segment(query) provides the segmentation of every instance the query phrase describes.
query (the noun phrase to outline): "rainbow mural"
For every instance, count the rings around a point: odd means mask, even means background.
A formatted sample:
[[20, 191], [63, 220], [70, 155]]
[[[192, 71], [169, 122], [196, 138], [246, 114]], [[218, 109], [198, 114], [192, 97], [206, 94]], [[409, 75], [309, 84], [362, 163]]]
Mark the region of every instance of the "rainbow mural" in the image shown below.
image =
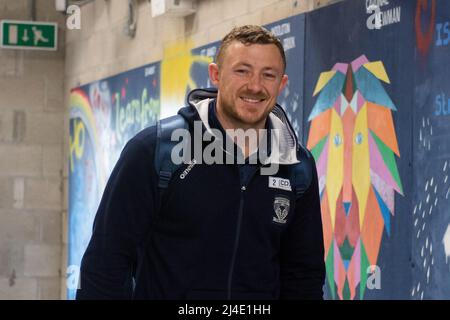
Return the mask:
[[394, 213], [394, 193], [404, 194], [396, 162], [395, 156], [400, 156], [392, 114], [396, 107], [384, 89], [380, 81], [391, 83], [381, 61], [371, 62], [363, 55], [350, 63], [338, 63], [329, 71], [321, 73], [317, 82], [313, 96], [318, 96], [308, 120], [311, 122], [307, 146], [312, 152], [317, 163], [324, 235], [326, 268], [329, 288], [333, 299], [355, 299], [357, 285], [362, 300], [366, 287], [367, 275], [376, 266], [384, 228], [390, 236], [390, 220]]
[[90, 240], [94, 218], [109, 176], [126, 142], [142, 129], [155, 123], [159, 117], [160, 111], [160, 84], [159, 64], [151, 64], [127, 72], [75, 88], [71, 92], [70, 96], [69, 147], [69, 200], [68, 261], [67, 298], [74, 299], [78, 281], [79, 268], [82, 256]]

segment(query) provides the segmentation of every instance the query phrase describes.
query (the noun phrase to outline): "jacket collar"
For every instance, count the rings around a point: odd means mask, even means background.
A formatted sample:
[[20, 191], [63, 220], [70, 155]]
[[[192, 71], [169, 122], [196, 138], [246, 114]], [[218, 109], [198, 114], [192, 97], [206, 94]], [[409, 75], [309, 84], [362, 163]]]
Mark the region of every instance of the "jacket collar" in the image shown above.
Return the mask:
[[[295, 134], [289, 122], [283, 109], [277, 104], [269, 115], [269, 119], [271, 128], [270, 132], [271, 132], [270, 152], [269, 156], [262, 160], [262, 164], [274, 164], [287, 165], [301, 162], [297, 158], [297, 151], [300, 147]], [[217, 95], [217, 91], [213, 89], [196, 89], [189, 94], [188, 98], [189, 106], [195, 110], [207, 131], [214, 136], [212, 129], [209, 123], [209, 105]]]

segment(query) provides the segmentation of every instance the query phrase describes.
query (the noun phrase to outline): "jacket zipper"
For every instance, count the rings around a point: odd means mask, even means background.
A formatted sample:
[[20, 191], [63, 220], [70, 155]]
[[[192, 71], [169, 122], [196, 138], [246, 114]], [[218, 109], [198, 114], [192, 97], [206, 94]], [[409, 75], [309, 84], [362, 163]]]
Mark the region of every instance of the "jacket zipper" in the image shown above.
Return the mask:
[[[252, 179], [254, 178], [255, 174], [260, 168], [256, 167], [247, 178], [246, 181], [241, 181], [240, 184], [241, 185], [240, 190], [240, 199], [238, 215], [238, 219], [237, 223], [235, 241], [231, 260], [229, 273], [228, 278], [227, 295], [227, 299], [231, 301], [232, 295], [232, 283], [235, 264], [236, 260], [237, 252], [239, 246], [240, 232], [242, 221], [244, 205], [245, 196], [245, 192]], [[239, 175], [241, 174], [238, 168]]]
[[228, 285], [227, 300], [231, 300], [232, 283], [234, 267], [238, 248], [239, 242], [241, 225], [243, 213], [244, 198], [244, 194], [246, 190], [246, 186], [244, 184], [242, 187], [241, 185], [240, 200], [238, 216], [238, 220], [237, 224], [235, 241], [234, 246], [233, 253], [231, 261], [229, 274], [228, 279]]

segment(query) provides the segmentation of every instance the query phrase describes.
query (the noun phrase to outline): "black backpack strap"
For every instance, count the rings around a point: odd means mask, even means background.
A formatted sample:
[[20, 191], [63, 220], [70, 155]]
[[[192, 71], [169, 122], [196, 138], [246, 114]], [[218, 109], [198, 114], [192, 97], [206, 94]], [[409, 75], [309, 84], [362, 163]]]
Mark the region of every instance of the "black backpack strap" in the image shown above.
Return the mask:
[[177, 129], [188, 129], [188, 124], [184, 118], [180, 115], [176, 115], [171, 117], [160, 120], [157, 123], [157, 137], [155, 155], [155, 169], [158, 175], [158, 188], [163, 190], [167, 188], [171, 179], [172, 175], [181, 165], [172, 163], [171, 154], [173, 147], [179, 143], [179, 141], [171, 141], [172, 132]]
[[309, 187], [312, 181], [312, 171], [314, 167], [312, 166], [313, 162], [311, 153], [301, 146], [299, 146], [297, 153], [297, 157], [300, 162], [294, 165], [293, 165], [291, 173], [291, 182], [294, 189], [293, 190], [296, 195], [296, 199], [299, 199], [305, 192]]
[[[172, 141], [171, 138], [172, 132], [177, 129], [188, 129], [189, 126], [185, 119], [180, 115], [176, 115], [171, 117], [160, 120], [156, 123], [157, 129], [157, 134], [154, 158], [154, 165], [158, 178], [158, 193], [156, 201], [156, 213], [145, 240], [141, 246], [141, 251], [146, 248], [154, 233], [157, 228], [158, 222], [160, 218], [159, 212], [161, 208], [163, 197], [171, 179], [172, 175], [182, 164], [177, 165], [172, 162], [171, 155], [173, 147], [179, 143], [179, 141]], [[134, 265], [131, 273], [130, 292], [132, 298], [134, 298], [135, 280], [136, 275], [139, 270], [137, 270], [138, 266]], [[145, 253], [139, 253], [140, 255]]]

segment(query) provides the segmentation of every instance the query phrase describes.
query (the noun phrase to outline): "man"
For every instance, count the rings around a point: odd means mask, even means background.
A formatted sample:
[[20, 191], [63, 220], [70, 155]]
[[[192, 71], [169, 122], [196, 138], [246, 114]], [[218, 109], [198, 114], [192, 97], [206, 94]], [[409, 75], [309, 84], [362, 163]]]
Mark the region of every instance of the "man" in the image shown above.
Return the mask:
[[[201, 141], [201, 151], [205, 151], [214, 143], [219, 144], [211, 154], [216, 159], [225, 157], [227, 162], [207, 163], [198, 158], [198, 153], [173, 170], [166, 189], [161, 188], [162, 177], [166, 177], [159, 156], [166, 145], [161, 140], [164, 125], [147, 128], [132, 139], [124, 149], [106, 187], [94, 224], [93, 234], [81, 265], [80, 287], [76, 299], [123, 298], [152, 299], [321, 299], [325, 275], [323, 239], [317, 176], [313, 158], [309, 152], [300, 146], [286, 117], [280, 106], [276, 105], [276, 98], [287, 82], [285, 54], [280, 41], [264, 28], [257, 26], [243, 26], [232, 30], [223, 40], [215, 62], [209, 65], [209, 75], [218, 92], [195, 90], [189, 95], [189, 105], [178, 112], [190, 135], [195, 135], [200, 123], [200, 133], [208, 133], [214, 138]], [[242, 139], [231, 130], [247, 133], [256, 131], [257, 145], [246, 136]], [[270, 137], [267, 144], [261, 143], [263, 137]]]

